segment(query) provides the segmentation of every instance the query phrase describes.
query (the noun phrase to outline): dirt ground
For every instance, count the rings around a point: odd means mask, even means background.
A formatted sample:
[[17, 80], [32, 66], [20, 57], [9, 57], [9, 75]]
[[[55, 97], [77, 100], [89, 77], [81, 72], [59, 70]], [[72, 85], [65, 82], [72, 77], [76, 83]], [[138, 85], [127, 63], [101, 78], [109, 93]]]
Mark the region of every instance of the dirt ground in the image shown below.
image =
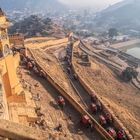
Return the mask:
[[68, 79], [61, 66], [59, 65], [61, 65], [58, 61], [55, 55], [53, 54], [54, 50], [55, 49], [51, 50], [46, 50], [48, 51], [44, 52], [40, 49], [36, 49], [32, 50], [36, 57], [39, 62], [42, 66], [51, 76], [55, 81], [56, 82], [68, 93], [72, 96], [73, 96], [74, 99], [84, 107], [85, 107], [83, 103], [80, 99], [78, 95], [75, 92]]
[[92, 61], [91, 67], [87, 67], [80, 65], [77, 62], [76, 64], [77, 60], [75, 57], [75, 63], [74, 63], [76, 66], [80, 76], [84, 78], [86, 83], [88, 84], [93, 88], [102, 99], [104, 102], [108, 104], [108, 105], [112, 110], [115, 114], [121, 121], [124, 125], [130, 132], [133, 136], [134, 136], [135, 140], [140, 140], [140, 90], [137, 89], [131, 85], [132, 84], [122, 82], [121, 80], [117, 78], [115, 74], [106, 66], [105, 65], [98, 62], [94, 59], [93, 58], [91, 59]]
[[[56, 139], [59, 138], [61, 140], [61, 136], [62, 136], [67, 140], [101, 140], [101, 137], [97, 135], [97, 133], [96, 132], [92, 132], [88, 129], [85, 128], [79, 123], [80, 119], [80, 114], [68, 103], [66, 103], [66, 107], [62, 111], [56, 104], [57, 98], [60, 94], [54, 89], [46, 79], [43, 79], [37, 76], [33, 73], [28, 74], [30, 73], [27, 70], [23, 69], [21, 69], [23, 78], [26, 82], [31, 84], [32, 86], [31, 92], [32, 92], [33, 97], [35, 97], [37, 93], [39, 94], [41, 99], [38, 101], [36, 101], [36, 104], [41, 107], [41, 111], [45, 116], [45, 118], [44, 118], [47, 125], [47, 129], [54, 134], [55, 132], [56, 134]], [[58, 132], [57, 130], [57, 126], [60, 124], [62, 124], [62, 131]], [[38, 87], [34, 87], [34, 86], [37, 82], [38, 83]]]
[[[140, 140], [140, 91], [131, 85], [132, 84], [122, 82], [121, 80], [117, 78], [115, 74], [107, 67], [103, 64], [100, 63], [94, 59], [91, 59], [92, 63], [91, 67], [86, 67], [78, 64], [75, 59], [75, 64], [79, 73], [91, 87], [96, 91], [98, 95], [102, 98], [103, 102], [107, 103], [114, 113], [121, 121], [124, 125], [130, 132], [134, 136], [135, 140]], [[43, 112], [45, 113], [47, 125], [54, 131], [54, 128], [61, 122], [64, 126], [65, 131], [61, 134], [70, 138], [78, 140], [79, 139], [85, 139], [83, 140], [90, 139], [97, 140], [97, 139], [92, 132], [92, 136], [89, 132], [83, 133], [81, 129], [79, 134], [79, 127], [76, 121], [79, 119], [79, 115], [69, 104], [67, 109], [63, 111], [56, 109], [51, 105], [56, 99], [59, 93], [53, 89], [49, 83], [45, 80], [40, 79], [33, 75], [29, 75], [25, 74], [25, 79], [31, 83], [39, 81], [39, 90], [35, 90], [34, 93], [38, 92], [41, 96], [41, 107], [43, 108]], [[52, 54], [52, 50], [46, 50], [46, 52], [40, 49], [35, 49], [37, 50], [33, 50], [35, 55], [37, 56], [38, 60], [41, 64], [47, 71], [49, 73], [54, 77], [56, 82], [61, 83], [62, 87], [68, 92], [74, 96], [75, 96], [68, 81], [66, 76], [60, 66], [56, 59]], [[69, 113], [73, 119], [69, 121]]]

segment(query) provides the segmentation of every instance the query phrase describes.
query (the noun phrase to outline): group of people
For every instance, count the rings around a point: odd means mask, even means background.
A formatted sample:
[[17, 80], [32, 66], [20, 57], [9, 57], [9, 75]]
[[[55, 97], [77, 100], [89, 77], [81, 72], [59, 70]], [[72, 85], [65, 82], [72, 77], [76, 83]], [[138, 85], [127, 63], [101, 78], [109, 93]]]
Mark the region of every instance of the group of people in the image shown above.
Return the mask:
[[69, 44], [66, 49], [66, 55], [65, 59], [67, 66], [67, 73], [69, 74], [70, 78], [75, 79], [73, 80], [77, 80], [77, 76], [74, 72], [73, 74], [72, 67], [72, 61], [71, 63], [72, 55], [72, 44]]
[[37, 64], [33, 59], [28, 57], [29, 56], [23, 56], [22, 59], [21, 64], [22, 62], [22, 65], [26, 66], [26, 68], [30, 71], [32, 71], [36, 74], [41, 77], [45, 77], [45, 73], [44, 72]]

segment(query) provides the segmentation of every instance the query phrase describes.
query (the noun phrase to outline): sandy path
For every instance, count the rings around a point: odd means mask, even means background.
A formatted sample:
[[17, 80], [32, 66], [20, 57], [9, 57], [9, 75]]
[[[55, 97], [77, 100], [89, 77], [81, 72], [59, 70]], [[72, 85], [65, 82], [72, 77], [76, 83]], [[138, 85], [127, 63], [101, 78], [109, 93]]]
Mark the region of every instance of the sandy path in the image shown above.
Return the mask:
[[[23, 77], [27, 83], [31, 83], [32, 87], [34, 87], [35, 84], [38, 83], [39, 87], [36, 88], [32, 88], [32, 94], [35, 95], [38, 93], [40, 94], [41, 100], [38, 102], [37, 103], [42, 109], [42, 113], [46, 114], [45, 115], [45, 120], [47, 124], [47, 129], [49, 129], [49, 132], [55, 133], [56, 137], [56, 139], [59, 138], [62, 140], [61, 137], [61, 136], [65, 138], [67, 140], [102, 140], [98, 135], [93, 132], [90, 132], [90, 130], [87, 130], [80, 126], [79, 122], [80, 116], [74, 108], [68, 103], [66, 103], [66, 107], [65, 107], [64, 111], [62, 111], [59, 109], [55, 108], [52, 104], [52, 102], [56, 102], [57, 98], [59, 94], [50, 84], [49, 82], [44, 79], [38, 77], [32, 73], [30, 74], [32, 75], [28, 75], [26, 70], [22, 69], [22, 73]], [[63, 131], [58, 133], [55, 129], [57, 127], [59, 123], [61, 123], [63, 127]], [[69, 119], [69, 117], [71, 114], [71, 119]]]

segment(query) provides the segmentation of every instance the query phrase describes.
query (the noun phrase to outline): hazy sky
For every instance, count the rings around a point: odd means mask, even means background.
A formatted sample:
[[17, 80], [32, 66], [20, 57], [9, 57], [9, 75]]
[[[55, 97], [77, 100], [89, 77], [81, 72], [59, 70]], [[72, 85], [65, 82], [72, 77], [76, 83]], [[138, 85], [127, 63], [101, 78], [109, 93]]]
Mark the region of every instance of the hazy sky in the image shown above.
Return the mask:
[[68, 4], [72, 6], [73, 4], [73, 6], [77, 6], [81, 7], [82, 6], [83, 7], [88, 6], [92, 6], [100, 8], [102, 8], [106, 6], [110, 5], [117, 2], [121, 1], [123, 0], [58, 0], [66, 4]]

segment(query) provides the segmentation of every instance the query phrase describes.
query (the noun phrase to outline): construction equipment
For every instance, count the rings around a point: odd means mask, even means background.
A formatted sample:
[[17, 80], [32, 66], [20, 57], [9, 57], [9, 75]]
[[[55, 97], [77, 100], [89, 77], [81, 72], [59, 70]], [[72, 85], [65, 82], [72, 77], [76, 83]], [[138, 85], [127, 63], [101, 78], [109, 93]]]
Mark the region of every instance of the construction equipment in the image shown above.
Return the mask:
[[87, 54], [83, 52], [82, 52], [80, 56], [81, 60], [78, 61], [79, 64], [86, 66], [91, 66], [91, 64], [88, 54]]

